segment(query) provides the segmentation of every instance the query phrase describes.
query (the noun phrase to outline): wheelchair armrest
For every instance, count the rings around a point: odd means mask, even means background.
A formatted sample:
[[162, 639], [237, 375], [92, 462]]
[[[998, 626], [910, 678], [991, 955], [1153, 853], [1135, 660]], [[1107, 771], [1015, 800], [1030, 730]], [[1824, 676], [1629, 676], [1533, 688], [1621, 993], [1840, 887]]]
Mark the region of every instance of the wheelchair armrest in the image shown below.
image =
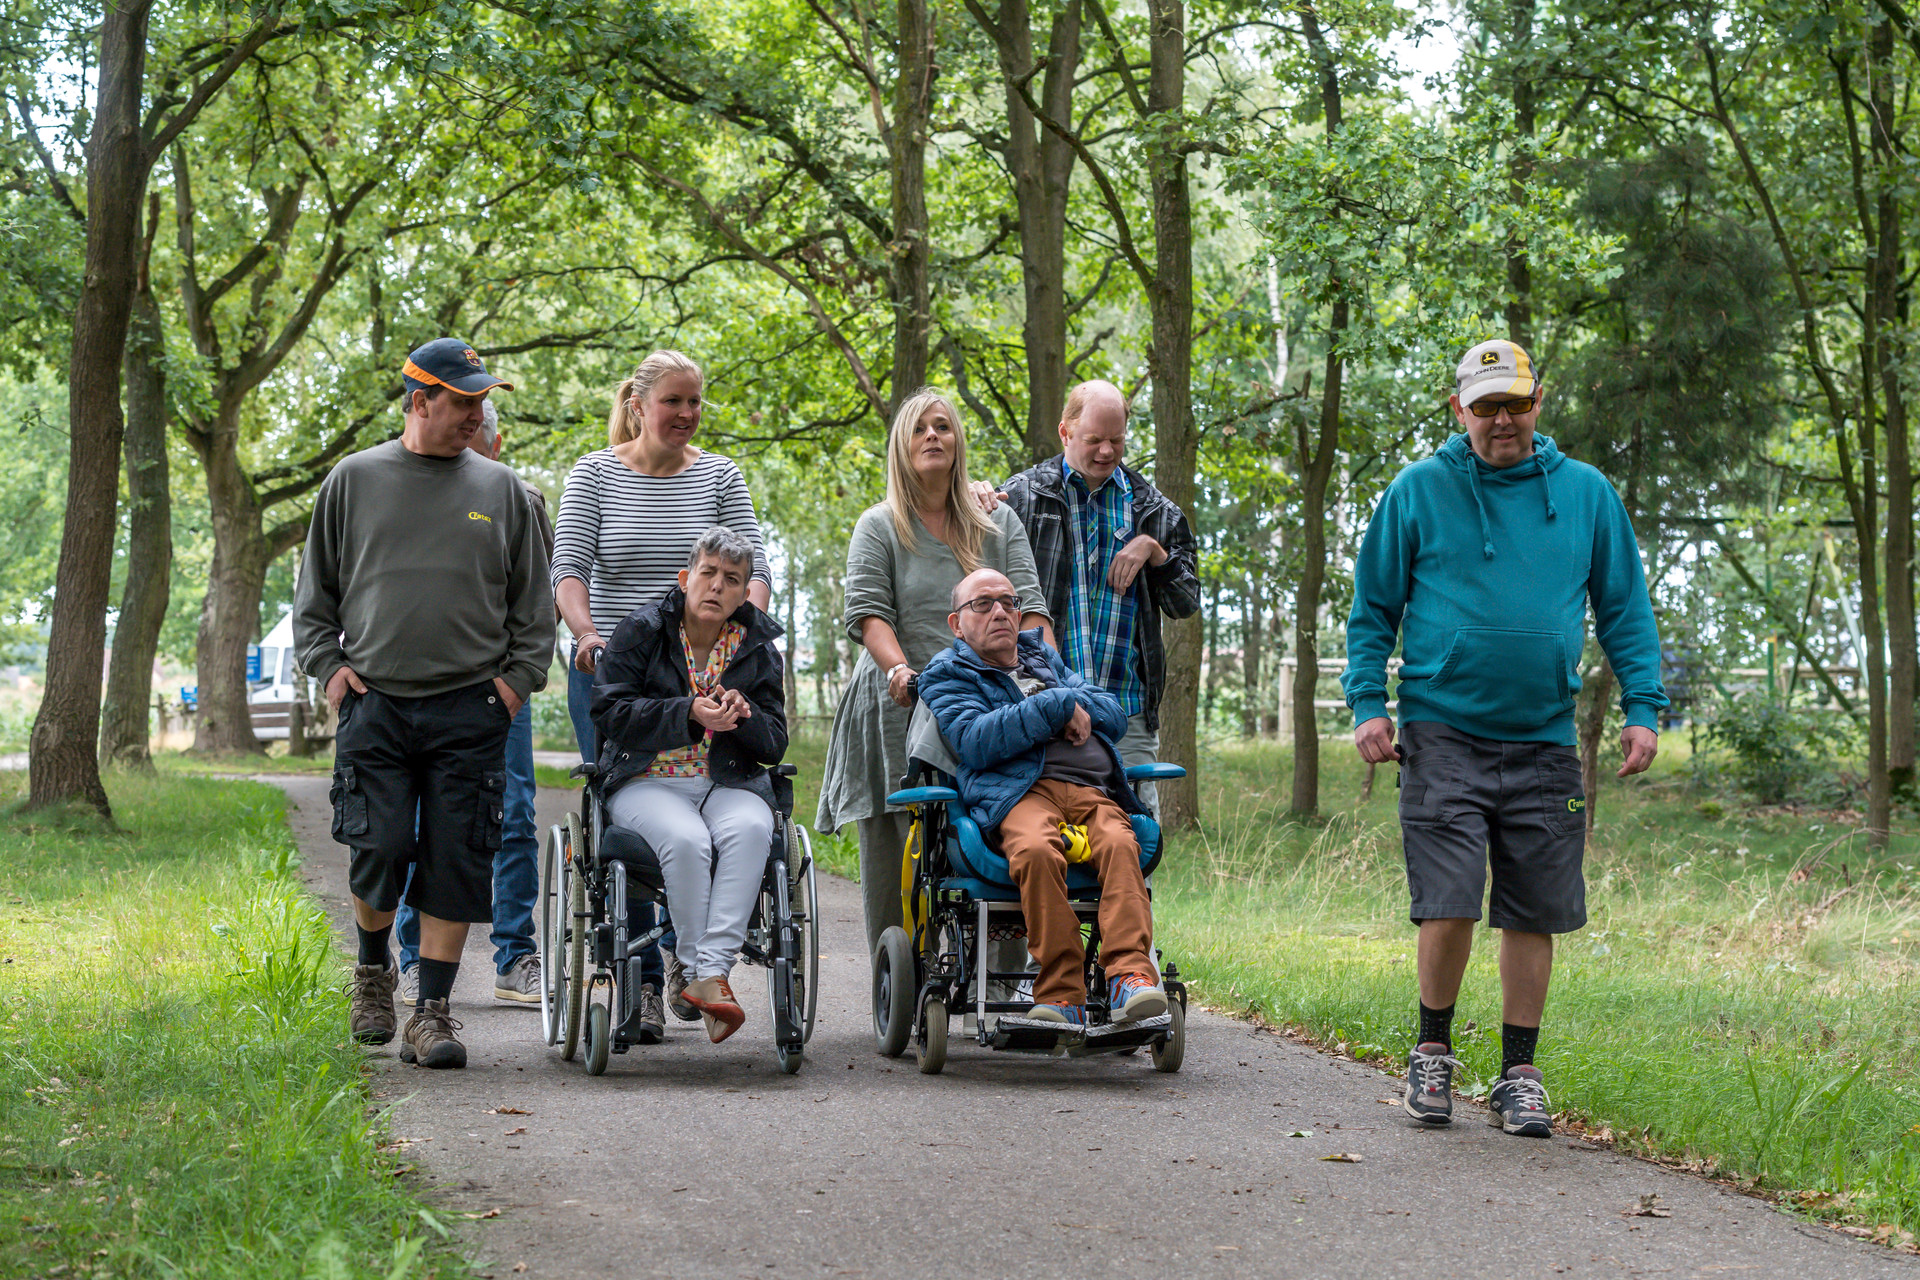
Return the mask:
[[956, 801], [960, 798], [956, 790], [942, 786], [922, 786], [895, 791], [887, 797], [887, 803], [891, 806], [909, 806]]
[[570, 769], [568, 777], [591, 780], [598, 776], [599, 770], [596, 762], [583, 762]]
[[1129, 767], [1124, 770], [1126, 778], [1130, 781], [1162, 780], [1186, 777], [1186, 770], [1181, 766], [1165, 763], [1152, 763]]
[[772, 772], [775, 776], [784, 777], [793, 777], [797, 775], [797, 766], [791, 763], [784, 762], [772, 767]]

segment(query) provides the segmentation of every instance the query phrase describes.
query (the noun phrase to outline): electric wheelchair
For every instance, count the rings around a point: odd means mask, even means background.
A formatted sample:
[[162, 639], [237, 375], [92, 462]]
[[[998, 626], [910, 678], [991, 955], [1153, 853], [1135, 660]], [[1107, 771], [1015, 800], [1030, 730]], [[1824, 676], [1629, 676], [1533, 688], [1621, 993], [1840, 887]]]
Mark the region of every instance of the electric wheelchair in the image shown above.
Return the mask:
[[[1184, 1056], [1186, 992], [1175, 964], [1155, 953], [1169, 1005], [1165, 1014], [1120, 1024], [1110, 1022], [1105, 975], [1099, 962], [1098, 883], [1092, 868], [1085, 863], [1068, 866], [1068, 896], [1086, 931], [1087, 1027], [1063, 1030], [1060, 1023], [1027, 1018], [1032, 999], [994, 999], [994, 995], [1016, 996], [1029, 971], [992, 969], [994, 943], [1017, 941], [1024, 966], [1026, 925], [1008, 863], [965, 810], [953, 781], [951, 757], [936, 736], [926, 737], [933, 717], [918, 705], [909, 747], [916, 784], [890, 794], [888, 805], [908, 807], [914, 816], [902, 869], [904, 926], [885, 929], [873, 956], [873, 1021], [878, 1050], [897, 1058], [911, 1045], [920, 1072], [937, 1075], [946, 1063], [951, 1017], [972, 1014], [973, 1034], [981, 1045], [996, 1050], [1076, 1056], [1133, 1052], [1146, 1045], [1156, 1071], [1178, 1072]], [[1162, 854], [1161, 831], [1153, 817], [1131, 814], [1144, 874], [1150, 876]], [[1153, 763], [1124, 770], [1130, 783], [1185, 777], [1183, 767]]]
[[[559, 1045], [563, 1060], [574, 1060], [584, 1037], [586, 1070], [593, 1075], [605, 1073], [611, 1053], [625, 1053], [637, 1041], [638, 963], [647, 948], [656, 946], [669, 927], [663, 923], [636, 937], [628, 936], [628, 904], [633, 894], [664, 905], [666, 897], [658, 856], [640, 833], [613, 825], [598, 784], [598, 766], [587, 762], [572, 769], [572, 776], [584, 779], [580, 808], [551, 828], [541, 867], [540, 932], [543, 971], [542, 1014], [547, 1045]], [[817, 886], [809, 834], [792, 819], [791, 763], [774, 767], [775, 830], [759, 896], [740, 958], [768, 970], [772, 1030], [780, 1069], [797, 1074], [814, 1025], [819, 965]]]

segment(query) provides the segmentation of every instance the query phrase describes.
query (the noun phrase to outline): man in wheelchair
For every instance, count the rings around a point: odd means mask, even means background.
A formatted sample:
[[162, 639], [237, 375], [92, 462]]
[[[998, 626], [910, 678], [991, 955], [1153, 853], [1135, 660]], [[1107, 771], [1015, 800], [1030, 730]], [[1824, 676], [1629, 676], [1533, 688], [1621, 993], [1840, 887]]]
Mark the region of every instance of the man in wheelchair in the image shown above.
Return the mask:
[[1118, 700], [1068, 668], [1038, 630], [1018, 632], [1022, 605], [1006, 576], [984, 568], [955, 586], [949, 623], [957, 641], [930, 661], [918, 678], [918, 690], [957, 760], [958, 789], [967, 812], [991, 838], [996, 829], [1026, 918], [1029, 948], [1040, 967], [1029, 1017], [1083, 1028], [1087, 1022], [1081, 931], [1066, 887], [1069, 861], [1088, 861], [1096, 870], [1101, 889], [1098, 912], [1102, 965], [1107, 976], [1112, 1021], [1120, 1024], [1165, 1013], [1169, 1004], [1153, 958], [1150, 904], [1139, 861], [1140, 848], [1128, 816], [1148, 811], [1126, 780], [1114, 744], [1126, 733], [1127, 717]]
[[626, 617], [600, 655], [591, 714], [602, 741], [598, 766], [601, 791], [613, 824], [642, 834], [659, 858], [681, 966], [689, 976], [683, 1000], [700, 1011], [712, 1042], [726, 1040], [746, 1018], [728, 981], [759, 896], [774, 827], [772, 766], [780, 762], [787, 745], [781, 657], [774, 645], [782, 628], [746, 599], [754, 552], [746, 538], [717, 525], [698, 538], [676, 590]]

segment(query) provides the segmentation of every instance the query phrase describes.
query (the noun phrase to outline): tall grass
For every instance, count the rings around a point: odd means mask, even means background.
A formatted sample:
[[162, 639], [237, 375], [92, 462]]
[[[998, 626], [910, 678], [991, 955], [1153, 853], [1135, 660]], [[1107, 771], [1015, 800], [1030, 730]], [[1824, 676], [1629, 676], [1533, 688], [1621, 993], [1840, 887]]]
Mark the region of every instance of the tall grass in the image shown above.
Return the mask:
[[[1920, 876], [1915, 875], [1915, 840], [1903, 830], [1888, 855], [1871, 858], [1845, 815], [1731, 811], [1695, 797], [1678, 777], [1664, 773], [1641, 783], [1607, 786], [1587, 867], [1589, 927], [1561, 939], [1538, 1059], [1558, 1109], [1633, 1148], [1788, 1193], [1815, 1213], [1920, 1231]], [[1289, 775], [1285, 752], [1269, 746], [1220, 749], [1202, 767], [1208, 820], [1200, 831], [1179, 837], [1155, 887], [1160, 941], [1209, 1000], [1295, 1025], [1358, 1056], [1402, 1062], [1415, 1034], [1414, 948], [1389, 770], [1369, 804], [1358, 804], [1359, 769], [1335, 758], [1326, 791], [1347, 806], [1312, 824], [1286, 818], [1278, 780]], [[1483, 932], [1456, 1014], [1456, 1050], [1484, 1091], [1499, 1066], [1497, 939]]]
[[[345, 1040], [344, 967], [323, 914], [299, 885], [280, 792], [258, 784], [162, 777], [111, 781], [121, 833], [86, 820], [11, 819], [0, 831], [0, 1051], [9, 1085], [0, 1091], [0, 1275], [195, 1277], [401, 1277], [461, 1269], [439, 1242], [442, 1227], [412, 1194], [394, 1156], [381, 1150], [382, 1117], [371, 1105], [361, 1051]], [[0, 781], [0, 802], [18, 798], [18, 775]]]

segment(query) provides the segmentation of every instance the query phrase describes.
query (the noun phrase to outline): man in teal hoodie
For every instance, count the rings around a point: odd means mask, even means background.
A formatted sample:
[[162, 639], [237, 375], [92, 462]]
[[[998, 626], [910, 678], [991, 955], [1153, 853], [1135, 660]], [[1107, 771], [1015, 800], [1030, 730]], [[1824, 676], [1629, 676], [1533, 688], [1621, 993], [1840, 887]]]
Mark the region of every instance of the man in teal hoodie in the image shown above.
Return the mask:
[[[1533, 1059], [1552, 966], [1553, 934], [1579, 930], [1586, 922], [1583, 871], [1585, 801], [1573, 721], [1589, 601], [1597, 637], [1619, 679], [1624, 716], [1622, 777], [1647, 769], [1657, 752], [1657, 715], [1668, 703], [1659, 678], [1660, 645], [1633, 529], [1616, 491], [1595, 468], [1567, 458], [1536, 427], [1543, 395], [1527, 352], [1508, 340], [1473, 346], [1460, 363], [1451, 407], [1464, 432], [1396, 477], [1374, 514], [1357, 561], [1344, 686], [1360, 755], [1371, 764], [1401, 760], [1399, 808], [1417, 941], [1421, 1028], [1410, 1061], [1404, 1109], [1424, 1124], [1448, 1124], [1452, 1108], [1451, 1022], [1491, 866], [1490, 926], [1502, 930], [1503, 1062], [1489, 1099], [1493, 1123], [1512, 1133], [1546, 1138], [1551, 1131], [1547, 1094]], [[1386, 665], [1399, 638], [1399, 747], [1387, 706]]]

